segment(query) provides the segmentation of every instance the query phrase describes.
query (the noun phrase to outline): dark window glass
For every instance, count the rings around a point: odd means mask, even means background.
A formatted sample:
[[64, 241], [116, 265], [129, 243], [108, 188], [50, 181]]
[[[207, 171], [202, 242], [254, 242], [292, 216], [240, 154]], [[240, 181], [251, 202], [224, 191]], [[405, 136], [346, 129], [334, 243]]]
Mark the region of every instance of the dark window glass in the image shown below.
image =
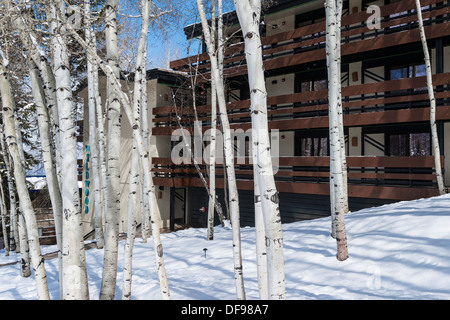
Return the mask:
[[431, 139], [429, 133], [411, 133], [409, 134], [391, 134], [389, 137], [389, 145], [390, 143], [389, 152], [389, 156], [427, 156], [431, 155]]

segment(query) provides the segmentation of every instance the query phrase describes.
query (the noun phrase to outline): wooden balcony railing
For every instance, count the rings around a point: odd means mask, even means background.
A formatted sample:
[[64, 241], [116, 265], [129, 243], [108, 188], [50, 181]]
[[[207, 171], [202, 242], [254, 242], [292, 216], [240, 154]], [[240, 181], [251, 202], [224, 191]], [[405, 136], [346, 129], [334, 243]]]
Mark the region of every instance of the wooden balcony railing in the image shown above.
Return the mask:
[[[429, 121], [429, 99], [426, 84], [426, 77], [416, 77], [343, 87], [342, 91], [345, 126], [357, 126], [374, 124]], [[268, 99], [268, 113], [269, 125], [270, 129], [291, 130], [309, 128], [324, 128], [328, 126], [328, 117], [327, 90], [320, 90], [270, 97]], [[433, 75], [433, 81], [437, 103], [437, 120], [450, 120], [450, 73]], [[179, 128], [173, 106], [153, 108], [154, 120], [153, 135], [169, 135], [174, 130]], [[240, 128], [245, 130], [251, 128], [249, 111], [250, 99], [227, 103], [229, 121], [232, 128]], [[205, 131], [208, 127], [210, 122], [210, 106], [198, 106], [197, 110], [198, 120], [202, 122]], [[183, 119], [186, 127], [192, 126], [192, 119]], [[189, 107], [184, 107], [183, 113], [189, 113]]]
[[[365, 156], [361, 157], [347, 157], [349, 192], [349, 196], [354, 197], [399, 200], [409, 200], [438, 195], [435, 179], [434, 168], [434, 160], [432, 156], [412, 157], [386, 157]], [[281, 157], [273, 161], [278, 164], [278, 169], [275, 175], [276, 184], [279, 192], [283, 192], [324, 195], [329, 194], [329, 157]], [[153, 158], [154, 170], [154, 181], [155, 185], [175, 187], [199, 187], [203, 186], [196, 168], [190, 164], [175, 165], [170, 158]], [[238, 188], [246, 190], [253, 190], [253, 167], [248, 161], [243, 164], [236, 163], [235, 168]], [[219, 188], [223, 187], [223, 166], [219, 164], [216, 168], [216, 183]], [[201, 172], [207, 177], [206, 167], [200, 164]]]
[[[370, 29], [367, 25], [367, 21], [371, 14], [364, 11], [347, 15], [342, 17], [342, 47], [341, 52], [343, 56], [363, 52], [420, 41], [420, 37], [418, 27], [415, 0], [403, 0], [398, 2], [381, 7], [381, 24], [379, 29]], [[325, 21], [313, 24], [267, 37], [262, 38], [264, 65], [265, 70], [269, 70], [301, 64], [325, 59]], [[426, 36], [430, 39], [450, 35], [449, 1], [435, 0], [422, 0], [421, 4], [424, 9], [423, 14]], [[225, 69], [224, 74], [229, 77], [247, 74], [243, 42], [226, 48], [224, 61]], [[208, 77], [210, 66], [208, 53], [172, 61], [170, 67], [175, 70], [188, 72], [195, 69], [204, 74], [203, 79]]]

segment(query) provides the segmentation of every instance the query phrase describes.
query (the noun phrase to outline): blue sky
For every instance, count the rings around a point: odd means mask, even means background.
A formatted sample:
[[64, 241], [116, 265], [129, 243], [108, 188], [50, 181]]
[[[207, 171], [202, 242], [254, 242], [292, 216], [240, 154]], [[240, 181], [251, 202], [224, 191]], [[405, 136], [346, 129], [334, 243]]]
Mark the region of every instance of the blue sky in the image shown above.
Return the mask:
[[[148, 46], [148, 50], [149, 68], [159, 67], [163, 68], [168, 55], [170, 56], [169, 61], [187, 56], [187, 48], [189, 44], [184, 33], [183, 27], [195, 22], [197, 11], [195, 0], [171, 0], [171, 4], [179, 17], [175, 19], [171, 19], [164, 25], [168, 26], [165, 33], [161, 31], [158, 27], [150, 27], [149, 31]], [[136, 38], [131, 40], [133, 45], [137, 45], [137, 39], [141, 23], [140, 19], [136, 19], [120, 17], [127, 26], [129, 30]], [[130, 8], [130, 2], [126, 0], [120, 0], [121, 6], [120, 11], [130, 15], [135, 15], [140, 14], [135, 10], [136, 6]], [[198, 42], [190, 46], [191, 56], [194, 51], [198, 49]], [[166, 3], [168, 0], [158, 0], [153, 3]]]

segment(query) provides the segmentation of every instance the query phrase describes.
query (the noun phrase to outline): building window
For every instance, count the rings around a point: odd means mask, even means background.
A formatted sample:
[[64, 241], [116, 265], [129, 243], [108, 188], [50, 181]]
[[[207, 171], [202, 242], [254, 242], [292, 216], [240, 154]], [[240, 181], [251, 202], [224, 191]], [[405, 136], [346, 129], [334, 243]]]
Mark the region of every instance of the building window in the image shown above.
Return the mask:
[[327, 89], [327, 80], [325, 79], [321, 79], [323, 80], [314, 80], [302, 81], [300, 84], [300, 92], [306, 92], [322, 90]]
[[[390, 80], [394, 80], [410, 78], [426, 76], [426, 64], [410, 64], [403, 66], [396, 66], [389, 68], [389, 72], [388, 74]], [[418, 92], [426, 91], [428, 87], [420, 87], [422, 88], [417, 88], [406, 90], [396, 90], [389, 93], [392, 95], [399, 95], [412, 94]]]
[[416, 64], [412, 65], [397, 67], [392, 67], [390, 70], [390, 79], [393, 80], [401, 79], [406, 78], [418, 77], [422, 76], [426, 76], [426, 65], [424, 64]]
[[400, 134], [394, 133], [388, 135], [389, 148], [388, 148], [390, 156], [427, 156], [431, 155], [431, 140], [430, 133], [402, 133]]
[[329, 156], [329, 141], [328, 137], [329, 133], [327, 129], [322, 130], [309, 130], [305, 131], [303, 130], [299, 130], [295, 132], [295, 151], [294, 149], [295, 156], [310, 156], [308, 157], [317, 156]]
[[300, 156], [327, 156], [328, 154], [328, 138], [326, 137], [319, 137], [315, 138], [301, 138], [300, 147]]

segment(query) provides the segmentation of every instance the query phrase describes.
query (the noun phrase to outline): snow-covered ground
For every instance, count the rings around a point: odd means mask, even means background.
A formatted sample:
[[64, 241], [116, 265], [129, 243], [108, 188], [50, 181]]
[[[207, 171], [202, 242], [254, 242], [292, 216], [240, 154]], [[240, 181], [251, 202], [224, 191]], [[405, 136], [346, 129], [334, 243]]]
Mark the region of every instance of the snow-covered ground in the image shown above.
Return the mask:
[[[349, 213], [346, 218], [348, 236], [349, 260], [342, 262], [335, 259], [336, 247], [335, 241], [330, 237], [330, 218], [299, 222], [283, 225], [287, 299], [327, 300], [336, 299], [450, 299], [450, 195], [400, 203]], [[216, 227], [214, 241], [205, 241], [206, 229], [189, 229], [162, 235], [166, 268], [172, 299], [187, 300], [235, 300], [233, 272], [231, 229], [227, 227]], [[133, 268], [132, 299], [160, 299], [151, 240], [146, 244], [137, 238], [134, 251]], [[15, 300], [36, 299], [34, 276], [27, 278], [20, 277], [20, 263], [10, 266], [0, 267], [0, 300], [11, 299]], [[248, 299], [258, 299], [253, 228], [242, 228], [242, 242], [246, 293]], [[91, 299], [98, 299], [102, 273], [103, 250], [91, 249], [86, 252], [90, 294]], [[52, 299], [59, 299], [57, 259], [47, 260], [45, 265]], [[120, 242], [119, 265], [116, 297], [120, 300], [122, 283], [122, 259], [124, 242]], [[13, 252], [6, 258], [3, 249], [0, 253], [0, 265], [18, 260], [19, 256]], [[43, 252], [55, 251], [55, 246], [42, 247]]]

